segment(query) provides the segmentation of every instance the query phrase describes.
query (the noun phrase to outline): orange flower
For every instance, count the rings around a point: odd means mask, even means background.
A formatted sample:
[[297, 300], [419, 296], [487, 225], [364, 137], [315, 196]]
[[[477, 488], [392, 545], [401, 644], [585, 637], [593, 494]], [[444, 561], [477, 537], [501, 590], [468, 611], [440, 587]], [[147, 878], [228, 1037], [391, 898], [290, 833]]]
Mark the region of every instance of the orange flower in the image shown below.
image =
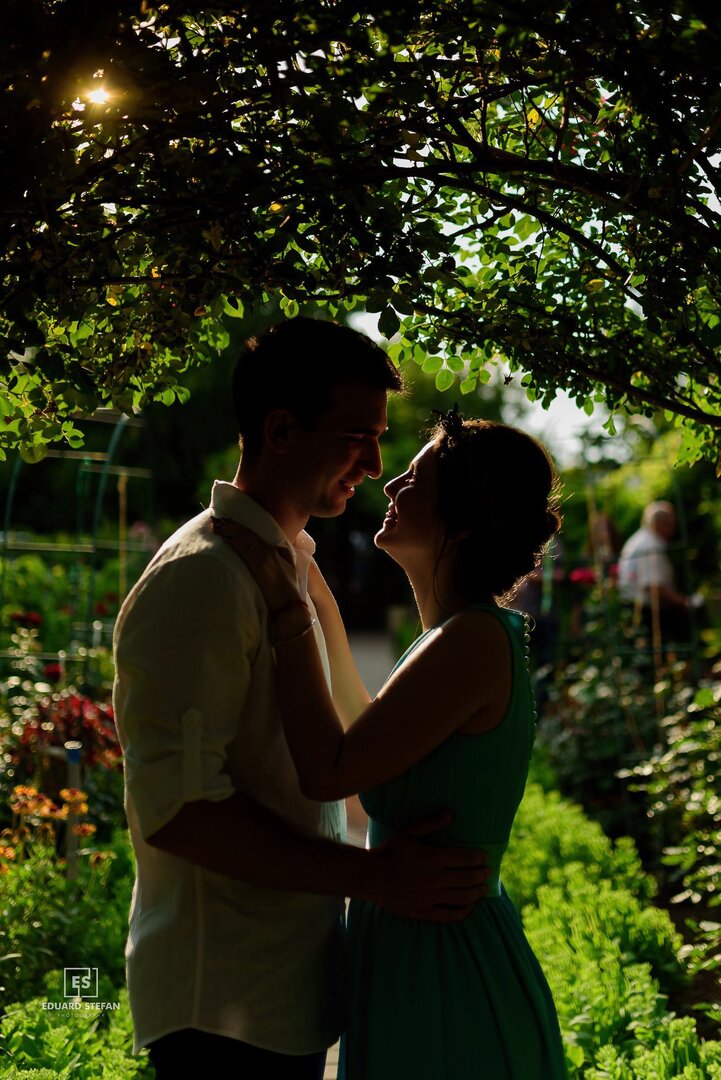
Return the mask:
[[71, 831], [75, 835], [81, 837], [88, 837], [93, 835], [96, 831], [96, 826], [89, 823], [81, 823], [73, 826]]
[[15, 788], [16, 796], [9, 804], [11, 811], [18, 815], [28, 815], [47, 816], [51, 815], [53, 806], [52, 800], [46, 795], [38, 792], [35, 788], [21, 787]]
[[8, 846], [0, 846], [0, 859], [6, 859], [11, 861], [15, 859], [16, 855], [15, 850]]
[[14, 795], [20, 798], [31, 798], [38, 795], [38, 791], [35, 787], [20, 785], [18, 785], [13, 788], [13, 795]]
[[86, 803], [88, 797], [86, 793], [77, 788], [68, 788], [60, 790], [60, 799], [64, 802], [70, 804]]

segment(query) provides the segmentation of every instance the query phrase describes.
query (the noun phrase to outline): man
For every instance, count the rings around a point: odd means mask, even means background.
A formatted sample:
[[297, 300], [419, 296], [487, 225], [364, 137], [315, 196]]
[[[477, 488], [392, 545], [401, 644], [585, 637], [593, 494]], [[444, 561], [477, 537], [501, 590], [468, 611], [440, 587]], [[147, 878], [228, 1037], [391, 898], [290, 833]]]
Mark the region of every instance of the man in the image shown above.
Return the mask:
[[644, 510], [641, 527], [623, 544], [618, 565], [618, 582], [621, 599], [634, 606], [636, 612], [650, 631], [655, 632], [665, 641], [687, 641], [689, 637], [689, 610], [692, 600], [675, 589], [673, 568], [667, 552], [668, 544], [675, 532], [676, 524], [675, 512], [671, 503], [663, 501], [649, 503]]
[[[321, 1078], [326, 1051], [343, 1028], [343, 896], [367, 897], [401, 914], [446, 921], [463, 915], [482, 894], [485, 872], [478, 854], [424, 845], [411, 835], [399, 836], [377, 852], [346, 846], [342, 807], [309, 801], [301, 793], [275, 704], [268, 612], [246, 565], [210, 528], [211, 515], [238, 521], [289, 552], [305, 595], [314, 546], [304, 529], [309, 516], [338, 516], [362, 479], [382, 473], [379, 440], [386, 427], [386, 392], [400, 388], [400, 378], [384, 352], [363, 335], [332, 323], [296, 318], [268, 331], [241, 356], [234, 377], [234, 398], [243, 452], [234, 482], [214, 484], [211, 508], [188, 523], [165, 543], [127, 599], [116, 625], [116, 715], [126, 766], [126, 808], [138, 865], [126, 959], [136, 1047], [147, 1045], [159, 1078], [212, 1074], [216, 1076]], [[339, 665], [332, 696], [348, 720], [360, 709]], [[328, 658], [321, 629], [313, 627], [330, 682]], [[415, 830], [416, 837], [448, 823], [440, 818]]]

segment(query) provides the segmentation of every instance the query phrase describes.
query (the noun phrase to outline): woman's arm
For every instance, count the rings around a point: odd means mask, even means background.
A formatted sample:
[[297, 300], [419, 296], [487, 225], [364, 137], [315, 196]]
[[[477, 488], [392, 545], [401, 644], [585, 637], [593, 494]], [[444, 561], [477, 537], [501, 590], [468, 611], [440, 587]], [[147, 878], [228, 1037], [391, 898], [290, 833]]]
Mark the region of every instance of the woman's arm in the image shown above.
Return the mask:
[[363, 683], [354, 661], [338, 606], [332, 593], [315, 562], [310, 563], [308, 589], [316, 609], [326, 643], [331, 673], [332, 700], [343, 726], [346, 730], [367, 706], [371, 699]]
[[471, 717], [487, 710], [490, 719], [500, 716], [510, 695], [512, 664], [510, 642], [500, 622], [488, 612], [461, 612], [430, 634], [345, 732], [326, 682], [311, 626], [310, 612], [299, 596], [295, 567], [282, 549], [276, 549], [239, 524], [215, 519], [212, 527], [248, 564], [268, 605], [276, 659], [276, 689], [285, 733], [304, 794], [320, 801], [336, 800], [391, 779], [420, 760]]
[[346, 733], [325, 684], [317, 648], [311, 634], [300, 632], [308, 622], [308, 614], [296, 607], [277, 618], [276, 686], [284, 729], [303, 791], [308, 797], [324, 801], [340, 798], [391, 779], [424, 757], [473, 715], [486, 708], [495, 715], [509, 696], [511, 681], [511, 652], [506, 633], [494, 615], [482, 612], [461, 613], [433, 632], [361, 713]]

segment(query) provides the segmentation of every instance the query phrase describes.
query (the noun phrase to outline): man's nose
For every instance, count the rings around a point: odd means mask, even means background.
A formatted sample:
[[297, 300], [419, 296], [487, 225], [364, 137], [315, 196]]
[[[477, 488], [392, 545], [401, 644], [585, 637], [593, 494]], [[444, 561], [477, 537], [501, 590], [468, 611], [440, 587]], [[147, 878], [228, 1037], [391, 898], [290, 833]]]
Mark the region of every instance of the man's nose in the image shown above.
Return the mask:
[[380, 477], [382, 473], [382, 460], [380, 447], [377, 440], [369, 440], [365, 446], [364, 454], [362, 463], [365, 471], [371, 478], [376, 479]]

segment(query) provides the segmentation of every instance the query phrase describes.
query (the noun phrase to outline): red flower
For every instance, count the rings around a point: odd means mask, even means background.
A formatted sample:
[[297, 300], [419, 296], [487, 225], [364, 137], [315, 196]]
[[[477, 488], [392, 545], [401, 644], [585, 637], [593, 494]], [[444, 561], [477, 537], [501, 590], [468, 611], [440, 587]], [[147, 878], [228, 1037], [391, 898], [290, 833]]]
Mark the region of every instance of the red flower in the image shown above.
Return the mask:
[[596, 580], [597, 580], [595, 571], [589, 567], [581, 567], [571, 571], [569, 575], [569, 580], [573, 583], [588, 585], [595, 584]]
[[61, 666], [57, 663], [47, 663], [43, 669], [42, 674], [47, 681], [51, 683], [56, 683], [62, 678], [63, 672]]
[[85, 696], [69, 691], [60, 691], [37, 700], [35, 715], [30, 715], [24, 720], [22, 733], [18, 736], [13, 757], [13, 764], [31, 766], [36, 752], [46, 746], [63, 746], [67, 740], [81, 741], [83, 762], [87, 766], [99, 765], [105, 768], [118, 768], [121, 764], [121, 751], [115, 727], [112, 707], [106, 703], [97, 703]]
[[13, 612], [10, 617], [17, 625], [28, 629], [41, 627], [43, 621], [42, 617], [38, 612], [29, 611], [27, 612]]

